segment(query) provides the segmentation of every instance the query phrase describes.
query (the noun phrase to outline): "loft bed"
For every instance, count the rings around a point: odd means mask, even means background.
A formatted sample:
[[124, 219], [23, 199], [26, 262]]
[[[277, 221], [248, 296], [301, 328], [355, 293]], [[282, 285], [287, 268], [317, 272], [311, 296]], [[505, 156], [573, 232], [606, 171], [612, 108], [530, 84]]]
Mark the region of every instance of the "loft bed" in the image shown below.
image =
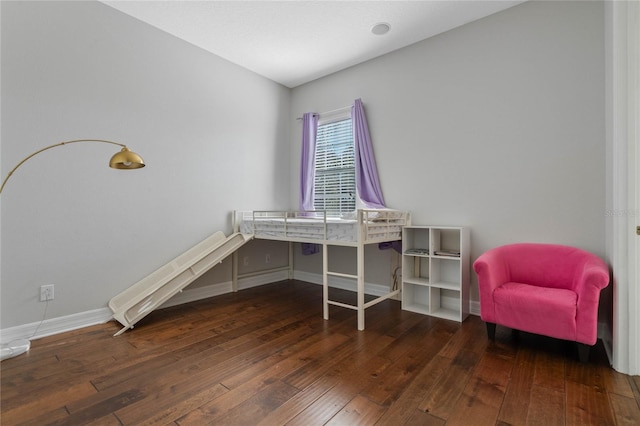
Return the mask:
[[[361, 209], [352, 214], [335, 217], [330, 216], [324, 211], [235, 211], [234, 216], [234, 231], [250, 235], [258, 239], [317, 244], [322, 246], [323, 268], [323, 319], [329, 320], [329, 304], [357, 311], [358, 330], [365, 330], [365, 309], [398, 294], [400, 289], [393, 289], [385, 294], [365, 303], [364, 280], [364, 250], [366, 245], [397, 241], [402, 239], [402, 228], [411, 224], [410, 212], [387, 209]], [[357, 256], [356, 275], [329, 271], [328, 258], [328, 246], [344, 246], [356, 248]], [[329, 276], [356, 279], [357, 304], [353, 305], [329, 299]]]

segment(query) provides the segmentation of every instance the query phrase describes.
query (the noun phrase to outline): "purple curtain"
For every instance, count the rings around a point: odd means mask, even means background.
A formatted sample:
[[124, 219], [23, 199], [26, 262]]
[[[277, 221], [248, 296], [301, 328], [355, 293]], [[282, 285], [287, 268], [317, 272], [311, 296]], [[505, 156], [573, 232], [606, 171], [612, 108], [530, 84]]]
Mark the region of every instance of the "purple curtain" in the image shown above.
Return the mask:
[[[361, 99], [356, 99], [352, 110], [352, 118], [356, 160], [356, 182], [357, 190], [360, 200], [364, 203], [366, 208], [385, 208], [385, 204], [378, 176], [377, 169], [367, 122], [363, 106]], [[391, 248], [402, 254], [401, 241], [394, 241], [379, 244], [379, 249], [387, 249]]]
[[358, 195], [367, 208], [384, 208], [385, 204], [378, 176], [377, 169], [367, 122], [363, 106], [361, 99], [356, 99], [352, 110], [352, 118], [356, 160], [356, 183]]
[[[301, 162], [300, 183], [300, 198], [299, 202], [300, 210], [305, 211], [314, 210], [314, 189], [315, 167], [315, 150], [318, 118], [318, 114], [314, 113], [305, 113], [303, 116], [303, 129]], [[302, 253], [306, 256], [320, 252], [320, 245], [311, 243], [302, 243]]]
[[303, 127], [302, 148], [301, 161], [300, 184], [300, 191], [299, 206], [300, 210], [305, 211], [314, 210], [314, 188], [315, 166], [315, 149], [318, 118], [318, 114], [314, 113], [305, 113], [303, 116]]
[[[359, 197], [367, 208], [386, 208], [378, 176], [377, 169], [367, 122], [361, 99], [356, 99], [351, 112], [355, 147], [356, 165], [356, 184]], [[315, 147], [318, 119], [318, 113], [304, 113], [303, 118], [303, 130], [301, 164], [300, 185], [300, 210], [313, 210], [315, 159]], [[318, 244], [305, 244], [301, 246], [304, 254], [313, 254], [319, 251]], [[397, 248], [392, 245], [380, 248]]]

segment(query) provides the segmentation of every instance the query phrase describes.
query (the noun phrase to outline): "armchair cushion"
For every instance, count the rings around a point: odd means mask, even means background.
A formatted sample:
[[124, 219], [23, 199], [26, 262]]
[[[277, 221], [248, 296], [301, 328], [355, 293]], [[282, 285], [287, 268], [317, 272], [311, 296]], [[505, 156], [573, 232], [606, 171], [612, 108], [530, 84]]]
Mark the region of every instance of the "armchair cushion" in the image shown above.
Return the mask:
[[547, 330], [550, 337], [563, 338], [574, 335], [576, 327], [576, 308], [577, 294], [572, 290], [548, 288], [513, 282], [507, 282], [494, 291], [494, 302], [496, 306], [496, 324], [508, 324], [512, 328], [519, 330], [529, 330], [534, 323], [538, 330]]

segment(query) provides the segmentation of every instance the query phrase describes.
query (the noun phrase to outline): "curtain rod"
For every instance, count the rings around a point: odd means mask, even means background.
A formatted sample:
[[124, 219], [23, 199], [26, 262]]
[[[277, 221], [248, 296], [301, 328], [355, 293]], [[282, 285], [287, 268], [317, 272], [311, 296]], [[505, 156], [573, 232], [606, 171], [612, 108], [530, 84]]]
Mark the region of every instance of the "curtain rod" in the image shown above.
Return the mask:
[[[332, 110], [323, 112], [322, 113], [318, 113], [319, 116], [325, 115], [342, 111], [348, 109], [352, 108], [353, 105], [348, 105], [350, 106], [346, 106]], [[297, 117], [296, 120], [301, 120], [304, 118], [300, 117]]]

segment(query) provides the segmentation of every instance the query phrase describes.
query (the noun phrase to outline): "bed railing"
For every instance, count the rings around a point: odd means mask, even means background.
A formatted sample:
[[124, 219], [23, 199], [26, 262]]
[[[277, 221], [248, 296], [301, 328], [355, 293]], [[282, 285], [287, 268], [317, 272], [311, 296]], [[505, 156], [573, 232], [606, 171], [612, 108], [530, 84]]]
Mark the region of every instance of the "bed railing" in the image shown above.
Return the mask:
[[358, 220], [362, 234], [361, 240], [365, 243], [370, 243], [391, 241], [395, 238], [399, 240], [402, 236], [402, 227], [410, 225], [411, 221], [410, 213], [406, 211], [383, 209], [379, 210], [365, 209], [357, 210]]
[[361, 209], [353, 214], [339, 216], [333, 216], [324, 211], [239, 211], [234, 213], [234, 232], [251, 233], [257, 238], [279, 239], [292, 241], [317, 242], [329, 240], [327, 229], [328, 223], [358, 223], [357, 236], [353, 237], [353, 242], [370, 243], [383, 242], [401, 238], [402, 227], [410, 224], [410, 213], [405, 211], [386, 209], [377, 210], [373, 209]]

